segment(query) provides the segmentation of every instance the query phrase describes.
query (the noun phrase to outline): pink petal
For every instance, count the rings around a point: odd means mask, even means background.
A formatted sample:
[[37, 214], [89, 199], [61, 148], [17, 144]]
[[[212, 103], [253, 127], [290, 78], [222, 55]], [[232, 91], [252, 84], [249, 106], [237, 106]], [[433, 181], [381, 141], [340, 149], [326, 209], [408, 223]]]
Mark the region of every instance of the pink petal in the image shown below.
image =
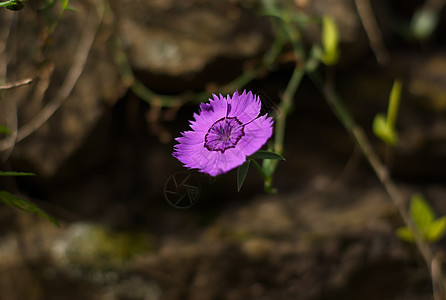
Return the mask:
[[238, 149], [232, 148], [233, 149], [228, 149], [223, 153], [216, 151], [211, 151], [207, 161], [200, 169], [200, 171], [208, 174], [212, 176], [216, 176], [227, 172], [241, 165], [246, 161], [246, 157]]
[[246, 93], [246, 89], [240, 96], [237, 90], [232, 97], [228, 96], [228, 102], [229, 106], [228, 111], [228, 117], [236, 117], [240, 122], [245, 123], [249, 122], [255, 119], [259, 115], [261, 107], [261, 103], [258, 96], [254, 95], [250, 92]]
[[228, 109], [227, 101], [221, 94], [218, 98], [214, 93], [213, 96], [213, 100], [209, 98], [209, 103], [200, 103], [200, 110], [198, 114], [194, 113], [195, 121], [191, 122], [191, 128], [196, 131], [208, 131], [214, 123], [220, 119], [225, 117], [227, 114], [227, 107]]
[[241, 150], [247, 156], [251, 155], [260, 149], [268, 140], [272, 136], [273, 128], [272, 129], [273, 122], [272, 118], [268, 117], [265, 115], [260, 117], [245, 125], [244, 130], [245, 135], [238, 141], [237, 148]]

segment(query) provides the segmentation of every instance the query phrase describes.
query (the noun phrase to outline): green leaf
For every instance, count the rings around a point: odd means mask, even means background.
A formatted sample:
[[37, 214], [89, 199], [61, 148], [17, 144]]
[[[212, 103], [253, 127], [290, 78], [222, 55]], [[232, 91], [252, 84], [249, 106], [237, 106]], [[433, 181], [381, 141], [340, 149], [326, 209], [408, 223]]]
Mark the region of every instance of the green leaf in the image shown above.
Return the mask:
[[322, 43], [324, 50], [323, 62], [327, 65], [332, 65], [338, 62], [339, 54], [339, 32], [336, 23], [332, 17], [324, 16], [322, 20]]
[[0, 176], [34, 176], [37, 174], [25, 172], [21, 172], [5, 171], [0, 171]]
[[372, 127], [374, 134], [387, 144], [392, 145], [396, 145], [398, 138], [398, 134], [395, 128], [398, 112], [402, 89], [402, 83], [400, 79], [396, 79], [393, 84], [391, 92], [389, 96], [387, 116], [385, 116], [382, 114], [377, 114], [374, 119]]
[[250, 160], [248, 159], [245, 163], [238, 167], [237, 172], [237, 191], [239, 192], [246, 178], [247, 173], [250, 165]]
[[431, 222], [426, 231], [425, 235], [427, 240], [431, 242], [435, 242], [443, 238], [446, 232], [446, 216], [434, 220], [432, 223]]
[[2, 125], [0, 125], [0, 134], [10, 135], [12, 133], [10, 129]]
[[77, 13], [80, 12], [73, 6], [69, 5], [65, 8], [65, 12], [66, 11]]
[[427, 229], [431, 224], [435, 217], [435, 215], [431, 207], [421, 194], [416, 194], [411, 197], [411, 202], [409, 210], [410, 215], [414, 222], [417, 227], [423, 235], [425, 234]]
[[69, 0], [60, 0], [61, 6], [62, 6], [62, 10], [63, 10], [67, 9], [65, 8], [68, 7], [69, 3]]
[[388, 125], [386, 118], [383, 114], [377, 114], [374, 119], [373, 122], [372, 126], [374, 134], [384, 142], [387, 144], [391, 145], [395, 145], [397, 141], [397, 135], [396, 131], [389, 126]]
[[397, 228], [396, 233], [396, 234], [401, 240], [412, 243], [414, 242], [413, 234], [412, 233], [409, 229], [408, 227], [404, 226], [402, 227]]
[[55, 219], [47, 213], [41, 209], [31, 202], [28, 201], [17, 197], [9, 193], [10, 192], [0, 190], [0, 200], [5, 204], [9, 206], [13, 206], [18, 208], [29, 213], [34, 213], [40, 216], [45, 218], [49, 221], [57, 226], [59, 226], [59, 224], [56, 219]]
[[389, 100], [387, 116], [387, 126], [393, 130], [394, 132], [395, 130], [396, 120], [397, 118], [399, 106], [402, 90], [402, 84], [401, 80], [397, 79], [396, 79], [393, 84], [391, 92], [389, 96]]
[[260, 150], [250, 156], [249, 158], [254, 159], [272, 159], [285, 160], [285, 158], [279, 154], [271, 151], [264, 150]]

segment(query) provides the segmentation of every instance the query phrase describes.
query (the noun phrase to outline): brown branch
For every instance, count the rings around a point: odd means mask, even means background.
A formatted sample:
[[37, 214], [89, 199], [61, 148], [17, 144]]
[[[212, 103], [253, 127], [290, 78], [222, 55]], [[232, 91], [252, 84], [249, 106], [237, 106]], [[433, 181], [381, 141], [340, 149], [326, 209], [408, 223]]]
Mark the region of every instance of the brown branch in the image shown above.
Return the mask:
[[[2, 106], [2, 110], [6, 111], [6, 124], [10, 130], [12, 130], [11, 134], [3, 140], [0, 140], [0, 147], [2, 143], [8, 146], [6, 149], [10, 149], [9, 153], [3, 153], [2, 160], [6, 160], [12, 152], [14, 146], [17, 132], [18, 121], [16, 105], [15, 101], [8, 101]], [[0, 53], [2, 54], [0, 57], [0, 78], [6, 78], [7, 74], [8, 65], [7, 48], [8, 40], [10, 39], [11, 27], [15, 18], [17, 18], [17, 14], [3, 14], [3, 17], [5, 17], [4, 27], [0, 29], [0, 35], [1, 39], [0, 46]], [[2, 95], [0, 89], [0, 100]], [[2, 104], [0, 101], [0, 105]]]
[[5, 18], [5, 21], [2, 28], [0, 28], [0, 52], [3, 56], [0, 56], [0, 78], [6, 78], [7, 68], [7, 59], [6, 50], [7, 42], [9, 39], [10, 35], [10, 31], [11, 25], [13, 21], [13, 18], [16, 18], [16, 14], [7, 14], [3, 13], [1, 18]]
[[83, 71], [100, 23], [97, 19], [96, 13], [90, 13], [89, 20], [86, 25], [78, 46], [71, 68], [62, 86], [53, 100], [48, 104], [28, 123], [19, 129], [17, 136], [17, 142], [19, 142], [31, 134], [43, 125], [52, 116], [68, 97], [73, 89]]
[[32, 82], [32, 78], [29, 78], [25, 79], [0, 85], [0, 90], [4, 90], [11, 89], [25, 85], [29, 84]]
[[[98, 18], [96, 12], [92, 11], [89, 16], [84, 28], [72, 65], [61, 87], [53, 100], [40, 110], [34, 118], [17, 131], [16, 143], [21, 141], [30, 135], [46, 123], [49, 118], [58, 110], [71, 93], [81, 74], [84, 69], [87, 59], [100, 24], [102, 21], [102, 15]], [[7, 138], [6, 142], [0, 143], [0, 151], [8, 149], [11, 146]]]
[[355, 0], [355, 4], [361, 21], [368, 37], [370, 44], [371, 49], [372, 49], [379, 64], [384, 65], [388, 63], [389, 59], [389, 54], [384, 44], [382, 35], [376, 20], [374, 16], [372, 8], [370, 4], [369, 0]]

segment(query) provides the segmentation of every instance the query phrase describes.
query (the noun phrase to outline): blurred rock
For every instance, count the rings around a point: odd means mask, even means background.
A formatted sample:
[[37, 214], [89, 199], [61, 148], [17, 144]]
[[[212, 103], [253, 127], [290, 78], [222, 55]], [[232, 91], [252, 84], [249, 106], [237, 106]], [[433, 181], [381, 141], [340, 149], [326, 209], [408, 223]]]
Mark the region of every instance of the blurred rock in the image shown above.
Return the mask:
[[[8, 81], [34, 77], [32, 85], [4, 92], [3, 98], [8, 100], [0, 104], [0, 122], [12, 128], [16, 128], [14, 117], [17, 111], [19, 128], [34, 119], [44, 107], [58, 96], [77, 55], [88, 49], [78, 47], [84, 34], [96, 34], [95, 42], [90, 50], [86, 64], [74, 66], [82, 69], [82, 73], [74, 88], [58, 110], [38, 129], [16, 145], [13, 154], [17, 163], [24, 168], [31, 168], [41, 176], [51, 176], [84, 142], [103, 115], [104, 111], [121, 97], [126, 90], [126, 83], [122, 82], [113, 58], [115, 44], [111, 40], [115, 34], [119, 36], [132, 68], [143, 82], [147, 82], [153, 90], [173, 94], [186, 90], [202, 89], [213, 80], [228, 82], [243, 71], [243, 63], [253, 58], [260, 58], [269, 47], [274, 35], [268, 17], [262, 17], [259, 1], [218, 1], [194, 0], [176, 1], [110, 0], [112, 12], [106, 9], [104, 19], [100, 20], [100, 15], [103, 8], [101, 1], [83, 1], [73, 4], [78, 12], [65, 12], [46, 51], [42, 45], [45, 31], [37, 25], [44, 22], [37, 17], [42, 13], [39, 3], [33, 3], [18, 13], [2, 10], [0, 21], [3, 28], [11, 28], [9, 38], [6, 30], [3, 35], [7, 41]], [[355, 60], [367, 49], [368, 44], [353, 1], [290, 1], [290, 8], [310, 16], [320, 17], [326, 14], [333, 16], [340, 27], [343, 60]], [[304, 25], [306, 41], [319, 42], [320, 23]], [[34, 23], [41, 32], [28, 30]], [[198, 77], [199, 85], [188, 84]]]
[[61, 268], [71, 268], [73, 267], [99, 270], [104, 269], [116, 269], [124, 266], [126, 262], [137, 256], [148, 251], [152, 248], [151, 242], [146, 235], [127, 232], [112, 232], [98, 225], [83, 223], [71, 224], [64, 234], [63, 238], [57, 240], [52, 248], [52, 253], [55, 260]]
[[[222, 211], [218, 217], [201, 226], [191, 226], [189, 230], [170, 231], [158, 236], [156, 250], [147, 238], [151, 234], [149, 228], [144, 234], [116, 231], [97, 224], [78, 222], [58, 229], [46, 221], [37, 219], [26, 214], [20, 214], [21, 232], [5, 234], [0, 240], [0, 286], [4, 300], [31, 298], [37, 300], [70, 299], [133, 299], [137, 300], [170, 299], [308, 299], [431, 299], [431, 285], [428, 270], [414, 248], [398, 240], [394, 231], [401, 221], [384, 191], [373, 184], [362, 184], [354, 187], [339, 186], [334, 190], [326, 189], [322, 191], [308, 187], [282, 196], [261, 196]], [[430, 198], [444, 199], [444, 190], [435, 189]], [[22, 298], [14, 298], [12, 282], [23, 288], [19, 294]], [[186, 211], [181, 216], [192, 222]], [[159, 218], [170, 218], [166, 213]]]
[[321, 192], [308, 189], [279, 198], [273, 197], [261, 197], [234, 210], [228, 210], [204, 231], [204, 235], [194, 243], [164, 243], [159, 252], [137, 260], [132, 269], [144, 277], [152, 280], [157, 278], [165, 299], [179, 299], [184, 294], [191, 295], [191, 299], [214, 299], [218, 297], [226, 299], [392, 299], [408, 297], [415, 294], [420, 299], [429, 299], [429, 291], [425, 294], [411, 290], [407, 284], [422, 284], [423, 280], [429, 278], [427, 268], [420, 262], [420, 270], [410, 270], [411, 252], [394, 235], [394, 220], [398, 218], [394, 209], [381, 188], [372, 187], [360, 190], [353, 189]]
[[244, 59], [262, 54], [268, 45], [270, 32], [268, 20], [258, 17], [255, 12], [242, 9], [236, 1], [210, 1], [196, 0], [174, 1], [112, 0], [111, 4], [118, 21], [118, 32], [123, 42], [133, 68], [144, 72], [174, 76], [190, 76], [202, 71], [208, 65], [218, 58], [223, 57], [234, 59]]

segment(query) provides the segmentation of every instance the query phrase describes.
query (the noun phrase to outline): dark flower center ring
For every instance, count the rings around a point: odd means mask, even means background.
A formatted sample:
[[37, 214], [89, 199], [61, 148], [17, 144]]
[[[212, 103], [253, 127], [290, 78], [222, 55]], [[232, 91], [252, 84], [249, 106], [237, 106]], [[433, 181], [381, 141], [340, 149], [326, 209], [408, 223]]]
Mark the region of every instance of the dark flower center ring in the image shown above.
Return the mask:
[[208, 131], [205, 136], [205, 142], [204, 146], [210, 151], [219, 151], [223, 153], [230, 148], [235, 148], [238, 142], [244, 134], [244, 125], [235, 117], [226, 117], [220, 119], [214, 123]]

